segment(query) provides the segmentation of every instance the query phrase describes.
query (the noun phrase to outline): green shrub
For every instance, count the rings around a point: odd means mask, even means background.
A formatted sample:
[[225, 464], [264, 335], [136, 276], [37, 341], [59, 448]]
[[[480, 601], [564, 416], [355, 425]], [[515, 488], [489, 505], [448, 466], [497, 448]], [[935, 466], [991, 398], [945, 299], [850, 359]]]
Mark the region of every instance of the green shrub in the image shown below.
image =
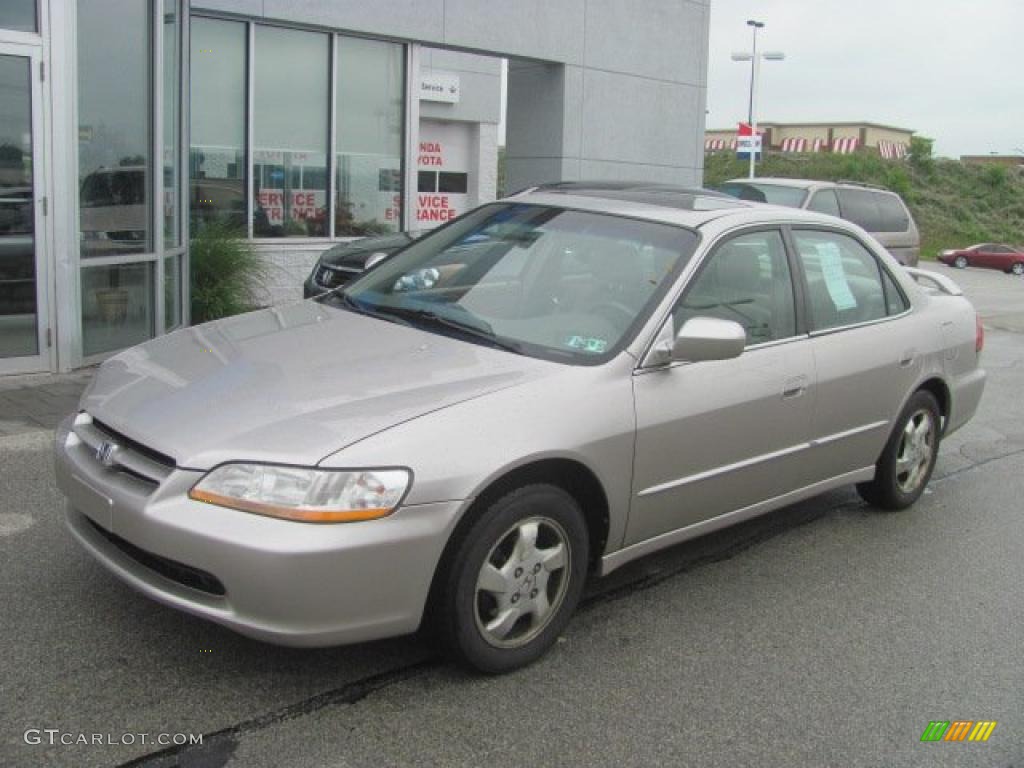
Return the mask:
[[248, 311], [259, 306], [259, 296], [266, 274], [266, 269], [261, 259], [253, 250], [243, 231], [228, 223], [216, 221], [202, 223], [190, 242], [191, 301], [192, 322], [196, 324]]

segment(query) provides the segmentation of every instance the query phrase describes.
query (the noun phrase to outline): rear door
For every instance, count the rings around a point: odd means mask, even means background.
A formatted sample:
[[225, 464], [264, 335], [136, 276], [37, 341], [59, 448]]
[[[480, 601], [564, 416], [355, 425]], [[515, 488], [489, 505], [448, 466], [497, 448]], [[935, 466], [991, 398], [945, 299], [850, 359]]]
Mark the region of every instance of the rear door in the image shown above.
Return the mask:
[[634, 493], [625, 543], [631, 544], [767, 500], [807, 483], [801, 447], [809, 439], [814, 397], [813, 362], [807, 337], [800, 332], [791, 270], [780, 229], [768, 228], [731, 235], [715, 247], [677, 303], [671, 319], [676, 330], [692, 317], [714, 317], [739, 322], [747, 332], [747, 348], [737, 359], [676, 365], [636, 372], [634, 383], [637, 429], [634, 474]]
[[889, 434], [889, 425], [917, 377], [922, 362], [912, 325], [908, 320], [909, 303], [886, 268], [865, 244], [850, 234], [823, 228], [792, 228], [791, 237], [803, 278], [817, 386], [817, 403], [812, 428], [814, 447], [807, 457], [816, 475], [833, 477], [874, 465]]

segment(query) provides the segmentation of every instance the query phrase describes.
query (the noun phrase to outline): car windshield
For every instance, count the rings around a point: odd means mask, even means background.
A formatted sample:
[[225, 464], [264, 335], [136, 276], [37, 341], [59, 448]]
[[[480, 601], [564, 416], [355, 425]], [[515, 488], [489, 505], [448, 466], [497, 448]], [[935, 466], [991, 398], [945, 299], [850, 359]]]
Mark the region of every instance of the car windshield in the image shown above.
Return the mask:
[[499, 203], [480, 208], [418, 241], [351, 284], [344, 292], [325, 297], [350, 309], [476, 342], [548, 359], [587, 364], [606, 360], [624, 345], [694, 251], [699, 237], [689, 229], [609, 215], [537, 205]]
[[720, 191], [739, 199], [797, 208], [801, 207], [807, 195], [807, 189], [773, 184], [746, 182], [727, 182], [716, 188]]

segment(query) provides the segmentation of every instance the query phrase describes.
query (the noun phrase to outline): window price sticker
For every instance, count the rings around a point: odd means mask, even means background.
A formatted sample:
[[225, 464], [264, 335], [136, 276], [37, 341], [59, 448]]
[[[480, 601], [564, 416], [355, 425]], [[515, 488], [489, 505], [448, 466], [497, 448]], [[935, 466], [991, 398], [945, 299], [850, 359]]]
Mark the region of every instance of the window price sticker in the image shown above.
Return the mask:
[[824, 280], [831, 299], [837, 311], [843, 311], [855, 308], [857, 304], [856, 299], [850, 289], [843, 266], [841, 253], [837, 244], [830, 242], [816, 244], [816, 248], [820, 261]]

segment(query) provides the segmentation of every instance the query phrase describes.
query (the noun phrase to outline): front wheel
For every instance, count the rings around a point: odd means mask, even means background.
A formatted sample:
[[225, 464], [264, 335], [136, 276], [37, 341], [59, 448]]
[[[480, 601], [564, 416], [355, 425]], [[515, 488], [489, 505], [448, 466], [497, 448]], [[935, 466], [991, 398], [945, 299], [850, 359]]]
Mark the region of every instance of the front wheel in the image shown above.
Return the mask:
[[1015, 262], [1012, 266], [1010, 271], [1016, 276], [1020, 276], [1024, 275], [1024, 262]]
[[437, 621], [440, 637], [447, 651], [459, 661], [483, 672], [492, 674], [510, 671], [526, 665], [541, 657], [555, 642], [568, 623], [582, 593], [588, 564], [588, 533], [582, 511], [574, 498], [561, 488], [544, 484], [521, 487], [495, 502], [481, 514], [455, 544], [453, 555], [441, 582]]
[[954, 260], [953, 264], [956, 268], [963, 269], [968, 266], [968, 259], [963, 256], [957, 256]]
[[920, 497], [928, 483], [935, 466], [941, 435], [941, 415], [935, 396], [922, 390], [913, 395], [901, 413], [894, 429], [876, 465], [875, 478], [870, 482], [858, 484], [856, 489], [867, 502], [886, 510], [900, 510], [909, 507]]

